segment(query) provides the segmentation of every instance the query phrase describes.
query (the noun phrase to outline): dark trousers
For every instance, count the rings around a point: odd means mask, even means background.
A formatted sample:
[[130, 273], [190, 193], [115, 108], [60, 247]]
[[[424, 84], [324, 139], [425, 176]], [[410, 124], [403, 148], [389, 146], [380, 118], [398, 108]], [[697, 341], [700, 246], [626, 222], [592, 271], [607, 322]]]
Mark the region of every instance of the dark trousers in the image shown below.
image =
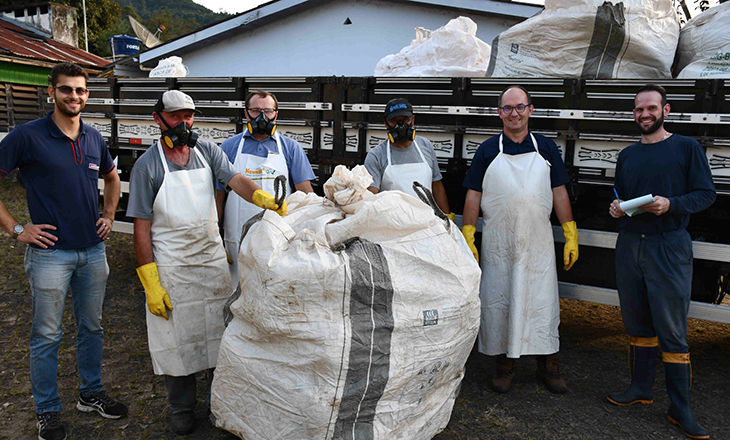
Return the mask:
[[[167, 392], [170, 409], [172, 414], [188, 411], [194, 411], [197, 403], [196, 372], [187, 376], [175, 376], [163, 375], [164, 382]], [[210, 369], [205, 372], [209, 387], [212, 382], [214, 369]], [[206, 402], [209, 408], [210, 402], [210, 390], [207, 395]]]
[[689, 353], [689, 348], [686, 342], [687, 322], [691, 293], [693, 256], [691, 238], [685, 229], [653, 235], [645, 235], [620, 231], [616, 246], [616, 270], [617, 284], [623, 321], [627, 332], [630, 336], [650, 338], [657, 336], [663, 352], [672, 353]]

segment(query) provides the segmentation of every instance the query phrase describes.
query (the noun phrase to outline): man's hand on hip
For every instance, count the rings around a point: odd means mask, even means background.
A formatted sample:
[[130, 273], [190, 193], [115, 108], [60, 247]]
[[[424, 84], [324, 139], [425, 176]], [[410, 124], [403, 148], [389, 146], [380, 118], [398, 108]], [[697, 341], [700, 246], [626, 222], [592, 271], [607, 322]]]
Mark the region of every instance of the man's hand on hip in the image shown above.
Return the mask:
[[24, 228], [23, 232], [17, 236], [17, 240], [27, 244], [34, 244], [46, 250], [50, 246], [54, 246], [58, 239], [56, 236], [44, 230], [56, 230], [58, 227], [48, 224], [41, 224], [37, 225], [29, 222]]

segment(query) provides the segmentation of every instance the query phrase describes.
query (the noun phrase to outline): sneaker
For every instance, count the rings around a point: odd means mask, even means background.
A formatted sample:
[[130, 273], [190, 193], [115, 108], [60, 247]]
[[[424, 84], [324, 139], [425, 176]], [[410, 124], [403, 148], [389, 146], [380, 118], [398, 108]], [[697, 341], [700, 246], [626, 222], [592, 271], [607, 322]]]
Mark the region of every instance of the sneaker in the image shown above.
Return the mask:
[[128, 408], [120, 402], [116, 401], [107, 395], [105, 391], [102, 390], [96, 394], [88, 397], [80, 396], [76, 407], [79, 411], [86, 412], [97, 411], [103, 418], [116, 419], [126, 416], [128, 412]]
[[173, 413], [171, 419], [171, 429], [175, 434], [182, 435], [190, 434], [195, 430], [197, 426], [195, 418], [193, 411], [182, 411], [184, 412]]
[[61, 422], [60, 416], [60, 412], [53, 411], [40, 414], [37, 414], [38, 440], [64, 440], [67, 438], [65, 429]]

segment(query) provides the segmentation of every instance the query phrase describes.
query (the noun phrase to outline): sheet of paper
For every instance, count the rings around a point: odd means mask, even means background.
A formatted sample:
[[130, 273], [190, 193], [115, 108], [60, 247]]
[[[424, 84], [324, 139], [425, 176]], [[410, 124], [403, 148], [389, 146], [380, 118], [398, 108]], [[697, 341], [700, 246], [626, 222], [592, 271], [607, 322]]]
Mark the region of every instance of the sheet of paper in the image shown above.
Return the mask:
[[654, 201], [654, 198], [652, 194], [648, 194], [643, 196], [626, 201], [620, 203], [620, 208], [626, 215], [630, 217], [634, 215], [639, 214], [644, 212], [643, 210], [639, 209], [639, 207]]

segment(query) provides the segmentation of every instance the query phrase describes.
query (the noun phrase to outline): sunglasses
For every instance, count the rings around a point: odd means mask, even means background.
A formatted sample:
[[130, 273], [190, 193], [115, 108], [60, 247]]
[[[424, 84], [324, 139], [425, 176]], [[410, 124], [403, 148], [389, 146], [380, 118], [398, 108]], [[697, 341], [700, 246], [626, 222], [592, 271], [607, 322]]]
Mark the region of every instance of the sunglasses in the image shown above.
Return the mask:
[[88, 93], [88, 89], [81, 87], [73, 88], [69, 86], [63, 85], [59, 86], [54, 86], [54, 90], [55, 89], [66, 95], [70, 95], [75, 91], [78, 96], [83, 96], [87, 94]]

